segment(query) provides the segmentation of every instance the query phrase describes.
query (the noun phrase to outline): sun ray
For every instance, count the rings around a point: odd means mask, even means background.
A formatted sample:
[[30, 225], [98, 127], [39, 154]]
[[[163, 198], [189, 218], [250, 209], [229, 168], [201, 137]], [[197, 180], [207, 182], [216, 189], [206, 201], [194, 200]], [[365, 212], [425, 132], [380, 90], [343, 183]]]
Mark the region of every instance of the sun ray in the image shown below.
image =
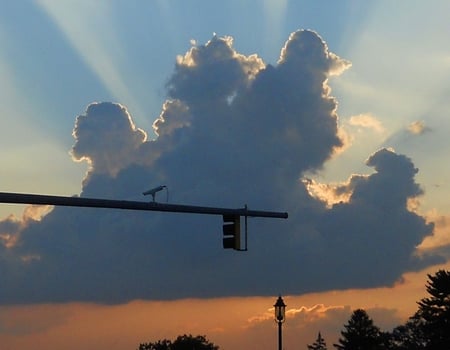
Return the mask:
[[94, 1], [63, 2], [48, 0], [40, 0], [39, 3], [44, 11], [60, 29], [77, 53], [117, 101], [127, 105], [128, 109], [134, 112], [134, 118], [138, 120], [145, 115], [143, 110], [133, 93], [132, 83], [122, 71], [120, 66], [127, 63], [126, 51], [119, 40], [112, 20], [113, 16], [111, 7], [106, 2]]
[[267, 52], [277, 52], [282, 45], [285, 38], [283, 23], [285, 17], [288, 4], [288, 0], [264, 0], [263, 3], [264, 12], [266, 20], [265, 30], [267, 31], [266, 36], [265, 34], [267, 48], [266, 49]]

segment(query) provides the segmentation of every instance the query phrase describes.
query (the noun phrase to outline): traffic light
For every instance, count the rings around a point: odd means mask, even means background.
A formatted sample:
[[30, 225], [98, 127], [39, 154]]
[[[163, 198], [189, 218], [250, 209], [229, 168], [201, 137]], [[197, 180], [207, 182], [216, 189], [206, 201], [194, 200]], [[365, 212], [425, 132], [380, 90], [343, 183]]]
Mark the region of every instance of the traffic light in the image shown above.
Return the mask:
[[223, 223], [224, 221], [223, 228], [223, 248], [230, 249], [241, 250], [240, 222], [240, 216], [232, 214], [230, 215], [223, 215]]

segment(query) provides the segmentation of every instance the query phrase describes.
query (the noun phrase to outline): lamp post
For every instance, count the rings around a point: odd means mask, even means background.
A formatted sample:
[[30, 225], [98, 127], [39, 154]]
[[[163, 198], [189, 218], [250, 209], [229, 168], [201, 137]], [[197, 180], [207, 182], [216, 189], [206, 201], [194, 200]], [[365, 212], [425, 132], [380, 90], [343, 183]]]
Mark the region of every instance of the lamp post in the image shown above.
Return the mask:
[[274, 305], [275, 311], [275, 322], [277, 322], [278, 326], [278, 350], [282, 350], [282, 324], [285, 320], [285, 311], [286, 305], [280, 295]]

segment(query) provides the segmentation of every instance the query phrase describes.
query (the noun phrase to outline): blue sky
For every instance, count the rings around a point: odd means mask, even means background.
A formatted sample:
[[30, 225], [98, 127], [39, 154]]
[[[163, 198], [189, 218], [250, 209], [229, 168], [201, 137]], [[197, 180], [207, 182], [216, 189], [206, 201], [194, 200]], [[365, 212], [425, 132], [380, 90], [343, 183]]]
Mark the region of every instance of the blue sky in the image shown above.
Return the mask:
[[[0, 71], [3, 79], [0, 86], [1, 191], [90, 196], [139, 200], [146, 187], [164, 183], [170, 188], [170, 201], [185, 204], [241, 206], [247, 202], [252, 209], [289, 211], [287, 222], [252, 220], [250, 228], [250, 252], [242, 254], [221, 250], [220, 219], [159, 215], [149, 218], [137, 213], [54, 210], [42, 217], [38, 209], [7, 205], [0, 206], [5, 278], [12, 282], [1, 294], [1, 304], [20, 303], [38, 305], [49, 302], [113, 302], [125, 306], [138, 300], [198, 298], [206, 300], [234, 297], [268, 297], [281, 293], [296, 298], [339, 290], [392, 288], [412, 273], [411, 281], [422, 280], [426, 270], [447, 264], [449, 243], [448, 151], [450, 50], [447, 44], [450, 31], [448, 2], [391, 1], [228, 1], [223, 3], [206, 1], [0, 1]], [[295, 309], [322, 312], [359, 306], [340, 300], [333, 306], [322, 299], [323, 308]], [[406, 312], [400, 302], [389, 307], [404, 317]], [[276, 260], [272, 249], [279, 249], [283, 257]], [[384, 322], [390, 313], [379, 311]], [[347, 273], [337, 275], [330, 266]], [[145, 283], [138, 281], [149, 275], [153, 277]], [[253, 299], [253, 305], [261, 306], [261, 299]], [[382, 301], [362, 305], [370, 308]], [[183, 311], [193, 306], [186, 301]]]
[[[445, 18], [446, 3], [438, 2], [430, 6], [421, 3], [347, 2], [332, 4], [325, 2], [252, 2], [230, 1], [223, 5], [201, 2], [195, 3], [161, 2], [121, 4], [117, 2], [26, 2], [3, 2], [1, 28], [2, 51], [1, 60], [6, 90], [2, 97], [2, 108], [8, 116], [8, 132], [3, 128], [8, 147], [16, 150], [15, 157], [21, 156], [20, 164], [29, 164], [26, 173], [35, 175], [28, 182], [18, 174], [10, 176], [5, 189], [15, 189], [18, 185], [25, 190], [34, 191], [30, 182], [40, 178], [48, 179], [48, 173], [30, 165], [37, 156], [23, 148], [32, 141], [48, 148], [40, 158], [48, 164], [38, 168], [45, 169], [57, 159], [59, 174], [52, 179], [53, 186], [59, 183], [56, 192], [70, 194], [79, 191], [79, 178], [86, 169], [81, 165], [73, 164], [66, 154], [73, 142], [70, 135], [75, 116], [82, 113], [88, 103], [95, 101], [113, 101], [126, 105], [138, 126], [151, 133], [151, 125], [158, 115], [165, 97], [165, 83], [172, 71], [176, 55], [182, 54], [189, 48], [191, 39], [204, 44], [213, 34], [234, 36], [236, 49], [244, 54], [256, 53], [268, 63], [276, 63], [281, 47], [289, 34], [298, 28], [311, 28], [320, 34], [332, 51], [352, 62], [352, 69], [331, 82], [333, 93], [339, 100], [339, 115], [343, 124], [353, 115], [370, 113], [382, 122], [386, 131], [382, 136], [386, 138], [416, 121], [428, 122], [429, 126], [442, 125], [447, 106], [445, 101], [448, 54], [444, 45], [448, 27]], [[368, 142], [352, 167], [363, 167], [362, 162], [378, 146]], [[39, 186], [49, 192], [55, 192], [44, 179]], [[415, 159], [428, 165], [430, 159], [420, 154]], [[442, 162], [432, 162], [442, 172], [448, 171]], [[433, 127], [437, 137], [444, 142], [444, 136], [439, 134], [440, 127]], [[440, 152], [444, 148], [440, 145], [426, 154]], [[19, 142], [26, 129], [28, 142]], [[348, 166], [341, 173], [341, 180], [348, 175]], [[410, 156], [419, 149], [408, 149]], [[420, 178], [427, 173], [421, 170]], [[373, 141], [380, 143], [379, 136]]]

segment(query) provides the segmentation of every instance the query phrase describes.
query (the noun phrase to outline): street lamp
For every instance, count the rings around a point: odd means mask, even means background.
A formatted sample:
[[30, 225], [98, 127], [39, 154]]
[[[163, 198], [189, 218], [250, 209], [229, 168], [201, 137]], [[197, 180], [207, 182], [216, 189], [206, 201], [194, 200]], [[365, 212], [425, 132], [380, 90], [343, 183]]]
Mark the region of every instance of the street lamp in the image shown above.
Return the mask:
[[280, 295], [274, 305], [275, 311], [275, 320], [278, 324], [278, 350], [282, 350], [282, 324], [285, 320], [285, 311], [286, 305]]

